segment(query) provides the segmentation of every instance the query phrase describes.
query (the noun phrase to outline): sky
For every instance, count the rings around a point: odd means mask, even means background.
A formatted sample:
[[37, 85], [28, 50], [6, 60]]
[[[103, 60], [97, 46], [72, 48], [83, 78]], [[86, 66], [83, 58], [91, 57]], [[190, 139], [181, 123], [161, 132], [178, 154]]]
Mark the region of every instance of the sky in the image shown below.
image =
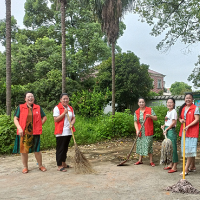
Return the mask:
[[[198, 59], [199, 53], [200, 55], [199, 44], [191, 45], [187, 50], [187, 45], [182, 43], [178, 42], [173, 46], [171, 48], [168, 52], [164, 53], [161, 52], [156, 49], [156, 45], [164, 38], [164, 34], [158, 37], [150, 36], [151, 28], [147, 23], [143, 23], [139, 21], [139, 15], [128, 13], [130, 14], [125, 15], [123, 21], [126, 25], [126, 29], [124, 32], [123, 36], [118, 39], [118, 45], [122, 48], [122, 52], [132, 51], [140, 58], [140, 62], [146, 64], [150, 66], [149, 68], [164, 75], [165, 87], [168, 88], [175, 82], [184, 82], [191, 86], [193, 86], [192, 82], [187, 81], [188, 77], [192, 72]], [[17, 23], [20, 28], [24, 28], [23, 26], [24, 6], [25, 0], [12, 0], [11, 9], [11, 14], [17, 19]], [[5, 1], [0, 0], [0, 19], [5, 18], [5, 14], [6, 10], [5, 5]], [[4, 47], [0, 46], [0, 51], [4, 51]]]

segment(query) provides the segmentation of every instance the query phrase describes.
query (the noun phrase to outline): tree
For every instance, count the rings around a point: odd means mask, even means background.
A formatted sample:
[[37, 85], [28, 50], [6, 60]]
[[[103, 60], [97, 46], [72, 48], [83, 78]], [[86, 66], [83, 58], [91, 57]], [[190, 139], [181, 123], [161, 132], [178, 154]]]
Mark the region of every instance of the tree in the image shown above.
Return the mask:
[[[127, 10], [132, 3], [133, 5], [134, 0], [123, 0], [125, 1], [119, 0], [105, 0], [103, 1], [99, 0], [95, 0], [94, 7], [95, 14], [100, 22], [102, 26], [102, 31], [106, 33], [108, 43], [112, 46], [112, 115], [115, 115], [115, 45], [117, 40], [119, 36], [119, 27], [120, 19], [122, 16]], [[89, 0], [85, 0], [86, 3]]]
[[65, 26], [65, 6], [67, 3], [67, 1], [65, 0], [59, 0], [59, 1], [61, 4], [61, 9], [60, 7], [61, 13], [61, 22], [62, 32], [61, 30], [62, 34], [62, 93], [66, 92], [66, 41], [65, 37], [66, 39]]
[[198, 56], [199, 58], [198, 62], [194, 65], [198, 66], [197, 68], [196, 66], [188, 78], [188, 81], [192, 81], [192, 82], [194, 86], [194, 87], [198, 88], [196, 87], [200, 87], [200, 68], [198, 65], [200, 64], [200, 56]]
[[[5, 46], [6, 46], [6, 19], [1, 19], [0, 22], [0, 40], [2, 45]], [[17, 21], [14, 17], [15, 16], [11, 16], [11, 40], [14, 41], [15, 41], [15, 37], [17, 32], [18, 32]]]
[[[152, 80], [149, 75], [148, 70], [149, 66], [144, 64], [140, 64], [139, 59], [133, 52], [129, 52], [121, 54], [116, 54], [116, 102], [118, 105], [118, 110], [123, 110], [126, 108], [130, 108], [130, 106], [137, 102], [139, 96], [140, 97], [141, 96], [145, 98], [148, 97], [148, 94], [152, 88]], [[97, 83], [101, 91], [105, 91], [108, 86], [109, 91], [110, 89], [111, 91], [112, 83], [111, 77], [112, 71], [111, 65], [112, 61], [110, 57], [109, 59], [98, 66]]]
[[5, 1], [6, 5], [6, 114], [11, 116], [11, 0], [7, 0]]
[[192, 87], [187, 84], [183, 82], [176, 82], [172, 84], [170, 90], [170, 91], [172, 94], [173, 95], [183, 95], [187, 92], [192, 92], [192, 88], [191, 90]]
[[[157, 45], [157, 49], [160, 50], [167, 51], [171, 46], [175, 44], [178, 39], [182, 42], [186, 44], [192, 44], [200, 42], [200, 9], [198, 0], [172, 0], [168, 1], [156, 0], [138, 0], [136, 12], [138, 12], [142, 18], [142, 21], [146, 21], [149, 25], [153, 25], [151, 35], [156, 36], [160, 35], [161, 33], [165, 32], [165, 38]], [[194, 86], [200, 86], [199, 82], [200, 78], [200, 71], [195, 68], [192, 73], [188, 78], [189, 81], [193, 80]], [[197, 65], [200, 63], [200, 55], [199, 58]]]
[[192, 44], [193, 43], [199, 42], [200, 38], [199, 32], [200, 30], [200, 17], [199, 0], [172, 0], [168, 1], [156, 0], [138, 0], [137, 8], [136, 11], [142, 16], [142, 21], [146, 20], [147, 24], [154, 25], [151, 34], [154, 36], [159, 36], [162, 32], [166, 32], [165, 37], [157, 46], [158, 50], [165, 48], [165, 51], [172, 46], [179, 39], [184, 43]]
[[23, 21], [24, 25], [27, 27], [31, 27], [32, 29], [36, 29], [42, 25], [49, 25], [49, 23], [52, 19], [54, 14], [52, 10], [48, 8], [47, 3], [48, 5], [48, 0], [26, 0], [24, 7], [25, 9], [25, 15]]

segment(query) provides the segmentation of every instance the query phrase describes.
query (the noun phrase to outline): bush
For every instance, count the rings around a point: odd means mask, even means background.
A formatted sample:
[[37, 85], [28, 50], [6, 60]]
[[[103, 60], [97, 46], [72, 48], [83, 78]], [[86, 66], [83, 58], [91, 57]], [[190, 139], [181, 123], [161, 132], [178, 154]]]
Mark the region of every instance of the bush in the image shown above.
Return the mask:
[[98, 92], [94, 90], [92, 91], [83, 90], [83, 91], [72, 95], [71, 102], [71, 104], [75, 111], [79, 114], [86, 117], [93, 117], [98, 116], [103, 114], [103, 111], [105, 107], [109, 101], [111, 96], [111, 93], [108, 89], [105, 95], [101, 92]]
[[154, 124], [154, 137], [158, 140], [163, 139], [163, 132], [161, 128], [161, 125], [164, 125], [165, 121], [165, 117], [167, 113], [168, 109], [166, 106], [161, 103], [155, 106], [152, 106], [153, 109], [156, 115], [158, 120], [153, 122]]
[[14, 143], [16, 135], [16, 128], [14, 124], [13, 120], [11, 120], [9, 116], [5, 115], [0, 115], [0, 153], [2, 154], [7, 153], [11, 153], [13, 149], [14, 145]]
[[131, 111], [128, 109], [126, 109], [124, 113], [120, 112], [116, 112], [114, 117], [111, 115], [103, 118], [100, 123], [100, 125], [97, 130], [98, 135], [97, 136], [98, 140], [106, 139], [110, 139], [114, 137], [124, 137], [133, 135], [135, 132], [134, 124], [133, 115], [131, 115]]

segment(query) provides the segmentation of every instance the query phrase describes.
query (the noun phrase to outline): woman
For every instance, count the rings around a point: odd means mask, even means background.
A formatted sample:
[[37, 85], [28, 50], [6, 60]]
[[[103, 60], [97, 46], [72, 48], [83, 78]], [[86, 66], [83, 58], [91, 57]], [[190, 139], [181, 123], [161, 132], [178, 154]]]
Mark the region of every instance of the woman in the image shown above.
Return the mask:
[[167, 138], [171, 140], [172, 142], [173, 150], [173, 154], [172, 163], [169, 163], [171, 164], [163, 169], [165, 170], [169, 170], [168, 173], [172, 173], [177, 172], [178, 155], [177, 152], [177, 135], [175, 129], [177, 121], [177, 113], [175, 109], [175, 99], [171, 98], [168, 98], [167, 103], [167, 107], [169, 110], [165, 118], [165, 124], [160, 128], [165, 129], [163, 133], [163, 134], [167, 136]]
[[144, 98], [139, 98], [138, 101], [139, 109], [135, 111], [134, 116], [134, 124], [136, 131], [137, 136], [138, 135], [142, 124], [146, 117], [146, 121], [139, 136], [137, 140], [136, 149], [136, 153], [139, 154], [139, 161], [136, 162], [135, 165], [143, 164], [142, 160], [142, 156], [146, 156], [149, 155], [150, 160], [150, 164], [153, 168], [155, 165], [152, 159], [153, 150], [152, 146], [153, 142], [153, 120], [157, 120], [157, 117], [154, 112], [152, 108], [148, 107], [145, 106], [145, 102]]
[[[182, 137], [181, 142], [181, 150], [183, 153], [183, 123], [185, 123], [185, 149], [185, 157], [187, 157], [187, 160], [185, 168], [185, 175], [188, 175], [189, 171], [194, 171], [195, 169], [195, 159], [197, 148], [197, 142], [199, 134], [199, 111], [198, 107], [193, 104], [193, 96], [191, 93], [187, 93], [185, 96], [185, 103], [180, 107], [179, 112], [179, 120], [181, 124], [179, 135], [180, 136]], [[182, 174], [183, 173], [179, 174], [182, 175]]]
[[[54, 108], [53, 113], [55, 125], [55, 130], [54, 134], [56, 135], [56, 159], [58, 168], [57, 170], [62, 172], [66, 172], [65, 168], [69, 168], [69, 165], [66, 164], [66, 160], [67, 156], [68, 146], [72, 135], [71, 128], [73, 128], [73, 133], [75, 130], [73, 126], [75, 122], [75, 115], [72, 107], [68, 105], [69, 101], [69, 98], [67, 94], [66, 93], [62, 93], [60, 97], [60, 103]], [[71, 123], [71, 127], [68, 120], [67, 113], [68, 113]]]
[[34, 96], [32, 93], [28, 92], [25, 95], [25, 103], [19, 105], [14, 115], [14, 123], [17, 128], [17, 136], [15, 142], [13, 153], [21, 153], [21, 157], [24, 168], [21, 173], [28, 173], [28, 153], [34, 152], [35, 153], [35, 157], [38, 163], [39, 169], [44, 172], [46, 169], [42, 164], [42, 155], [40, 151], [40, 136], [42, 133], [42, 125], [46, 122], [47, 118], [41, 107], [38, 105], [34, 104]]

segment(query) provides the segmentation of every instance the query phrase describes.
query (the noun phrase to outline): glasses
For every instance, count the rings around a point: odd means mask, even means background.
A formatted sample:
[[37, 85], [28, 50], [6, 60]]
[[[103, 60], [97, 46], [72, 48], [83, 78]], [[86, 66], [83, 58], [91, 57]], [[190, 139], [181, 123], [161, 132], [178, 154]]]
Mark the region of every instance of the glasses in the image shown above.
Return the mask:
[[27, 96], [27, 98], [34, 98], [34, 96]]

